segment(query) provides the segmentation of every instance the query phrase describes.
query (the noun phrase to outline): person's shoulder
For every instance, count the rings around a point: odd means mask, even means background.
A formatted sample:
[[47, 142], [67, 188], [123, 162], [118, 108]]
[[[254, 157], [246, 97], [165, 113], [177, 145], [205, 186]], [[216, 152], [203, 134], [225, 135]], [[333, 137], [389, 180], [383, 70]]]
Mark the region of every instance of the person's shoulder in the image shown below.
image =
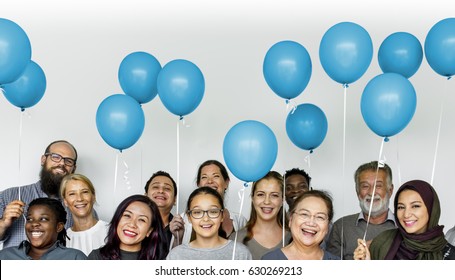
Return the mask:
[[443, 259], [446, 260], [455, 260], [455, 246], [449, 243], [447, 243], [443, 250]]
[[334, 225], [341, 225], [342, 222], [345, 223], [349, 221], [354, 221], [358, 218], [360, 213], [359, 212], [357, 213], [351, 214], [344, 216], [341, 217], [336, 220], [333, 224]]
[[88, 260], [101, 260], [100, 248], [99, 248], [92, 250], [87, 257]]
[[66, 249], [65, 249], [67, 253], [65, 254], [73, 256], [75, 260], [86, 260], [87, 258], [87, 257], [81, 250], [73, 248], [70, 248], [66, 247]]
[[261, 258], [261, 260], [282, 260], [286, 259], [284, 254], [281, 249], [282, 248], [278, 248], [264, 254]]
[[171, 249], [166, 257], [166, 260], [176, 260], [181, 259], [182, 252], [183, 253], [187, 251], [191, 248], [187, 245], [189, 244], [181, 244]]
[[[248, 247], [242, 243], [238, 241], [235, 244], [235, 246], [239, 249], [243, 250], [247, 250], [249, 251]], [[232, 243], [231, 247], [232, 246], [234, 245], [234, 241], [232, 240], [228, 240], [228, 242], [232, 242]]]
[[341, 260], [340, 256], [335, 255], [330, 252], [326, 250], [324, 250], [324, 255], [323, 260]]

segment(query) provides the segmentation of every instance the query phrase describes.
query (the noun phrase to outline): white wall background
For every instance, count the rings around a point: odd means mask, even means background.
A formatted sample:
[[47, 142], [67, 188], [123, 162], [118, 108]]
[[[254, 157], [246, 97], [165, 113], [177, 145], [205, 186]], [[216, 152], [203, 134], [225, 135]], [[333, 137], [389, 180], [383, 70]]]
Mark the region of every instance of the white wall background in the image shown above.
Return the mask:
[[[68, 139], [79, 151], [78, 171], [92, 179], [98, 192], [98, 211], [102, 219], [109, 221], [117, 203], [129, 194], [142, 193], [145, 182], [156, 170], [166, 170], [180, 180], [179, 213], [183, 210], [188, 195], [195, 187], [195, 178], [198, 165], [207, 159], [217, 159], [223, 162], [222, 144], [227, 131], [238, 122], [249, 119], [261, 121], [273, 130], [278, 140], [278, 156], [273, 169], [282, 172], [293, 167], [300, 167], [310, 172], [314, 187], [329, 190], [335, 199], [335, 218], [359, 211], [352, 175], [359, 164], [378, 159], [381, 138], [368, 129], [360, 113], [360, 97], [367, 82], [381, 72], [377, 60], [377, 52], [382, 41], [389, 35], [400, 30], [416, 35], [423, 47], [426, 35], [433, 25], [444, 18], [455, 16], [453, 1], [306, 1], [177, 1], [173, 0], [163, 1], [48, 1], [2, 0], [0, 16], [14, 21], [25, 30], [32, 44], [32, 59], [42, 67], [47, 76], [47, 88], [43, 100], [23, 113], [0, 96], [0, 128], [1, 134], [0, 189], [34, 182], [38, 179], [40, 157], [49, 143], [57, 139]], [[206, 91], [200, 106], [184, 119], [190, 127], [180, 127], [180, 164], [177, 165], [177, 117], [166, 110], [157, 97], [143, 106], [146, 117], [144, 133], [138, 142], [119, 156], [118, 175], [115, 191], [115, 161], [119, 153], [104, 142], [97, 131], [95, 120], [96, 110], [104, 98], [116, 93], [122, 93], [117, 76], [119, 64], [125, 56], [134, 51], [145, 51], [155, 56], [163, 66], [169, 61], [180, 58], [190, 60], [200, 68], [205, 77]], [[424, 59], [418, 72], [410, 78], [417, 92], [417, 109], [411, 123], [400, 133], [384, 145], [384, 156], [394, 172], [394, 184], [398, 188], [400, 183], [413, 179], [431, 180], [435, 153], [437, 157], [433, 183], [439, 194], [442, 206], [441, 224], [446, 224], [445, 232], [455, 223], [453, 176], [455, 154], [453, 122], [455, 118], [455, 80], [447, 80], [433, 71]], [[294, 100], [296, 104], [312, 103], [320, 107], [328, 118], [329, 126], [326, 138], [310, 157], [310, 164], [305, 160], [309, 153], [293, 145], [285, 132], [286, 106], [284, 100], [272, 92], [263, 78], [262, 65], [265, 54], [272, 45], [283, 40], [293, 40], [303, 45], [309, 51], [313, 65], [312, 77], [305, 91]], [[373, 59], [367, 72], [347, 89], [346, 159], [343, 163], [343, 88], [325, 73], [319, 61], [319, 43], [324, 33], [332, 26], [343, 21], [350, 21], [361, 25], [370, 33], [374, 48]], [[227, 203], [231, 210], [240, 210], [238, 195], [244, 183], [233, 176]], [[444, 107], [439, 146], [436, 151], [439, 117], [443, 101]], [[246, 196], [243, 213], [249, 217], [249, 200]], [[129, 185], [123, 178], [126, 170]]]

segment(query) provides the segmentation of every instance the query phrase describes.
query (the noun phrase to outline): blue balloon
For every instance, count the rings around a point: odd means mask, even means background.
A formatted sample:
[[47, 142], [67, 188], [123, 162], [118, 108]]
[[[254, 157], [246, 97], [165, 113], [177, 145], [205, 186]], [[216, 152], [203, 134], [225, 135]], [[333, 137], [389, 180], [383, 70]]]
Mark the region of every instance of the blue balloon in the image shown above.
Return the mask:
[[96, 125], [99, 133], [103, 140], [110, 146], [121, 151], [134, 145], [138, 141], [144, 129], [145, 117], [141, 106], [135, 99], [127, 95], [121, 94], [115, 94], [108, 97], [102, 101], [97, 110], [96, 117]]
[[373, 52], [373, 46], [372, 41], [367, 31], [358, 24], [350, 22], [341, 22], [331, 27], [324, 35], [320, 43], [319, 54], [321, 64], [326, 73], [335, 81], [344, 85], [352, 83], [359, 79], [366, 71], [371, 63]]
[[157, 95], [157, 78], [162, 66], [157, 59], [152, 55], [145, 52], [133, 52], [126, 56], [121, 62], [118, 73], [118, 77], [120, 85], [124, 93], [136, 99], [141, 105], [150, 101]]
[[268, 173], [274, 165], [277, 156], [278, 144], [275, 136], [272, 130], [264, 124], [258, 121], [251, 120], [247, 120], [238, 123], [229, 130], [224, 139], [223, 146], [223, 153], [225, 162], [231, 173], [239, 179], [245, 182], [250, 182], [257, 181]]
[[393, 73], [384, 73], [373, 78], [366, 86], [361, 97], [361, 112], [364, 120], [369, 128], [378, 135], [384, 137], [389, 137], [398, 133], [404, 129], [412, 119], [416, 109], [416, 93], [412, 84], [406, 78], [399, 74]]
[[165, 107], [172, 113], [181, 117], [189, 114], [195, 110], [200, 103], [203, 97], [205, 88], [205, 83], [203, 74], [197, 66], [191, 62], [183, 59], [178, 59], [167, 63], [160, 72], [158, 76], [158, 93], [161, 100]]
[[306, 103], [298, 105], [295, 111], [289, 113], [286, 119], [286, 132], [291, 141], [298, 147], [302, 149], [311, 151], [318, 147], [323, 141], [327, 133], [328, 124], [327, 119], [323, 111], [316, 105]]
[[26, 67], [24, 72], [13, 82], [2, 86], [4, 90], [4, 94], [8, 101], [15, 106], [19, 107], [22, 111], [37, 104], [42, 98], [45, 92], [46, 88], [46, 77], [44, 72], [40, 66], [36, 63], [31, 60]]
[[419, 68], [423, 59], [423, 49], [418, 39], [412, 34], [404, 32], [397, 32], [388, 36], [382, 43], [378, 52], [378, 60], [381, 70], [385, 73], [391, 72], [400, 74], [407, 78], [409, 78], [415, 74]]
[[269, 87], [279, 96], [286, 99], [291, 99], [296, 97], [301, 94], [308, 84], [312, 73], [312, 65], [310, 56], [306, 49], [299, 43], [292, 41], [282, 41], [273, 45], [268, 51], [265, 57], [263, 65], [263, 71], [264, 77]]
[[24, 30], [17, 24], [7, 19], [0, 18], [0, 85], [11, 83], [17, 79], [23, 72], [31, 60], [31, 45], [28, 37]]
[[424, 45], [426, 59], [433, 70], [440, 75], [450, 77], [455, 74], [455, 18], [447, 18], [440, 21], [433, 26], [428, 33], [425, 40], [425, 47]]

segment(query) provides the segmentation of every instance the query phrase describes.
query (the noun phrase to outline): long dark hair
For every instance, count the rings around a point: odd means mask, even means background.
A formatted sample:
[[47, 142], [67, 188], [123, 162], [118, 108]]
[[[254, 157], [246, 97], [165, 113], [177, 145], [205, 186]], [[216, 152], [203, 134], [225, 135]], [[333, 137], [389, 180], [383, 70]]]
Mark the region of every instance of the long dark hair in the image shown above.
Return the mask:
[[107, 237], [106, 238], [106, 244], [100, 248], [100, 253], [103, 259], [112, 260], [120, 260], [120, 240], [117, 233], [117, 227], [124, 212], [129, 205], [134, 202], [141, 202], [147, 205], [150, 209], [152, 213], [152, 219], [151, 228], [153, 228], [152, 233], [141, 242], [141, 249], [138, 258], [140, 260], [162, 260], [166, 258], [169, 249], [166, 245], [165, 233], [163, 228], [162, 221], [158, 207], [151, 199], [144, 195], [132, 195], [122, 201], [117, 208], [110, 223]]
[[[57, 223], [62, 222], [64, 226], [65, 225], [67, 220], [67, 213], [62, 204], [59, 200], [54, 199], [46, 197], [42, 197], [44, 198], [38, 198], [31, 201], [28, 207], [28, 211], [31, 209], [29, 208], [33, 206], [42, 205], [48, 207], [54, 214], [56, 218]], [[63, 227], [63, 228], [58, 234], [57, 238], [63, 246], [66, 246], [66, 239], [69, 239], [65, 227]]]

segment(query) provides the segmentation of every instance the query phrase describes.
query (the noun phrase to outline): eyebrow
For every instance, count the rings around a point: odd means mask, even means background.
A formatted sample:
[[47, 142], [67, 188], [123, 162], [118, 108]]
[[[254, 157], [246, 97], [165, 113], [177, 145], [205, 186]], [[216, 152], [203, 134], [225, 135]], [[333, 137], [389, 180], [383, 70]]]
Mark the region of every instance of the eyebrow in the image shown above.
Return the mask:
[[165, 185], [173, 187], [172, 186], [172, 185], [168, 183], [158, 182], [154, 182], [150, 184], [152, 185], [161, 184]]

